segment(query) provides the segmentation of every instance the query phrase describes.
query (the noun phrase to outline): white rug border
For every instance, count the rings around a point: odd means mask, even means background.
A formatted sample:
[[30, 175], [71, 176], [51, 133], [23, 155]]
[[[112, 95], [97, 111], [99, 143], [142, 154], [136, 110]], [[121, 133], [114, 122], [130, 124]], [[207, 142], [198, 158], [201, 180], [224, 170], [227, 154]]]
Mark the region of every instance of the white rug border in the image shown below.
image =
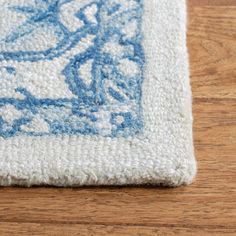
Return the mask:
[[143, 43], [147, 62], [145, 70], [145, 78], [143, 86], [144, 132], [135, 138], [126, 139], [122, 138], [106, 138], [91, 136], [28, 137], [22, 136], [6, 139], [0, 138], [0, 185], [39, 185], [43, 184], [61, 186], [95, 185], [150, 184], [173, 186], [191, 183], [196, 173], [196, 165], [193, 148], [192, 128], [191, 93], [189, 82], [188, 57], [186, 45], [186, 5], [185, 0], [144, 0], [144, 17], [142, 27], [144, 35]]

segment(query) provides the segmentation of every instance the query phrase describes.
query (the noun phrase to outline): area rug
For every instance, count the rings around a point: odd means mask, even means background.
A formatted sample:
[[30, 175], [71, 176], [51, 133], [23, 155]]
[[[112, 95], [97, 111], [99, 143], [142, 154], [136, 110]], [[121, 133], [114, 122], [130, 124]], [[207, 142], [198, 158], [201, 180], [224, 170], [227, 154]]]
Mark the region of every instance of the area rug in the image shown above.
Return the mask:
[[34, 0], [0, 0], [0, 185], [21, 185], [25, 186], [40, 185], [72, 186], [95, 185], [113, 185], [148, 184], [168, 186], [177, 186], [191, 183], [196, 173], [196, 165], [193, 148], [192, 130], [191, 91], [189, 80], [188, 57], [186, 43], [186, 5], [185, 0]]

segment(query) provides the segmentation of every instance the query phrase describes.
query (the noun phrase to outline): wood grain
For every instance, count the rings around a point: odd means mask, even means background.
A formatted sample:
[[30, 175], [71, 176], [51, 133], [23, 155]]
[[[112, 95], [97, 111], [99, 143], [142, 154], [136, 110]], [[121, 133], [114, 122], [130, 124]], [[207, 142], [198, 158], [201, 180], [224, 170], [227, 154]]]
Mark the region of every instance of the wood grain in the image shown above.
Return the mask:
[[184, 235], [188, 236], [201, 235], [221, 236], [226, 233], [228, 236], [235, 235], [234, 229], [215, 229], [199, 228], [169, 227], [157, 227], [135, 226], [118, 226], [114, 225], [110, 226], [102, 225], [72, 224], [74, 225], [66, 224], [49, 224], [25, 223], [21, 224], [17, 223], [0, 223], [0, 230], [1, 236], [9, 235], [14, 236], [24, 235], [37, 236], [41, 235], [60, 236], [102, 236], [106, 235], [127, 236], [151, 236], [155, 235], [168, 236]]
[[194, 6], [236, 6], [236, 0], [185, 0], [189, 3], [190, 7], [191, 5]]
[[174, 189], [135, 187], [123, 188], [81, 188], [75, 189], [35, 188], [28, 189], [20, 188], [0, 188], [0, 235], [55, 235], [59, 236], [90, 235], [124, 235], [130, 236], [135, 235], [184, 235], [236, 235], [236, 99], [236, 0], [190, 0], [189, 5], [189, 25], [188, 42], [191, 65], [191, 78], [193, 90], [194, 132], [195, 145], [199, 168], [198, 177], [193, 185]]
[[189, 11], [189, 45], [190, 51], [192, 83], [195, 98], [236, 98], [236, 29], [236, 7], [218, 7], [212, 6], [210, 7], [191, 7]]

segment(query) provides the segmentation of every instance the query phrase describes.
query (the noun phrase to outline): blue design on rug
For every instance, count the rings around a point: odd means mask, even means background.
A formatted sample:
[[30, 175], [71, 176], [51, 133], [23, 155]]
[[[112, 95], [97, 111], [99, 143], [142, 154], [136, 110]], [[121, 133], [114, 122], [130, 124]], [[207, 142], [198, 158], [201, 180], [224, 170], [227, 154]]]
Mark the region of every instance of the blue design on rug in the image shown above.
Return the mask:
[[0, 136], [6, 138], [18, 135], [28, 135], [33, 136], [58, 134], [79, 135], [99, 135], [107, 137], [116, 137], [121, 136], [126, 137], [134, 135], [141, 131], [143, 126], [141, 100], [141, 90], [143, 78], [144, 56], [142, 47], [141, 22], [143, 10], [142, 0], [25, 0], [20, 6], [18, 1], [3, 0], [0, 4], [0, 19], [3, 23], [0, 27], [2, 32], [0, 36]]

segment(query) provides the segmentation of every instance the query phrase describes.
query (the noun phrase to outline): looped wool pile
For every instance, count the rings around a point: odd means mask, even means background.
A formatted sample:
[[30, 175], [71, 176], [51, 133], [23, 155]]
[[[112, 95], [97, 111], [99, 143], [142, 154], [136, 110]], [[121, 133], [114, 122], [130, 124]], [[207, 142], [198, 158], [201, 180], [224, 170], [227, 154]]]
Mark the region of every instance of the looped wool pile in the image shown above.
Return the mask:
[[0, 7], [0, 185], [45, 185], [67, 186], [90, 185], [152, 184], [170, 186], [177, 186], [191, 183], [196, 171], [196, 166], [193, 149], [192, 129], [191, 92], [189, 81], [188, 60], [186, 41], [186, 0], [78, 0], [1, 0]]

